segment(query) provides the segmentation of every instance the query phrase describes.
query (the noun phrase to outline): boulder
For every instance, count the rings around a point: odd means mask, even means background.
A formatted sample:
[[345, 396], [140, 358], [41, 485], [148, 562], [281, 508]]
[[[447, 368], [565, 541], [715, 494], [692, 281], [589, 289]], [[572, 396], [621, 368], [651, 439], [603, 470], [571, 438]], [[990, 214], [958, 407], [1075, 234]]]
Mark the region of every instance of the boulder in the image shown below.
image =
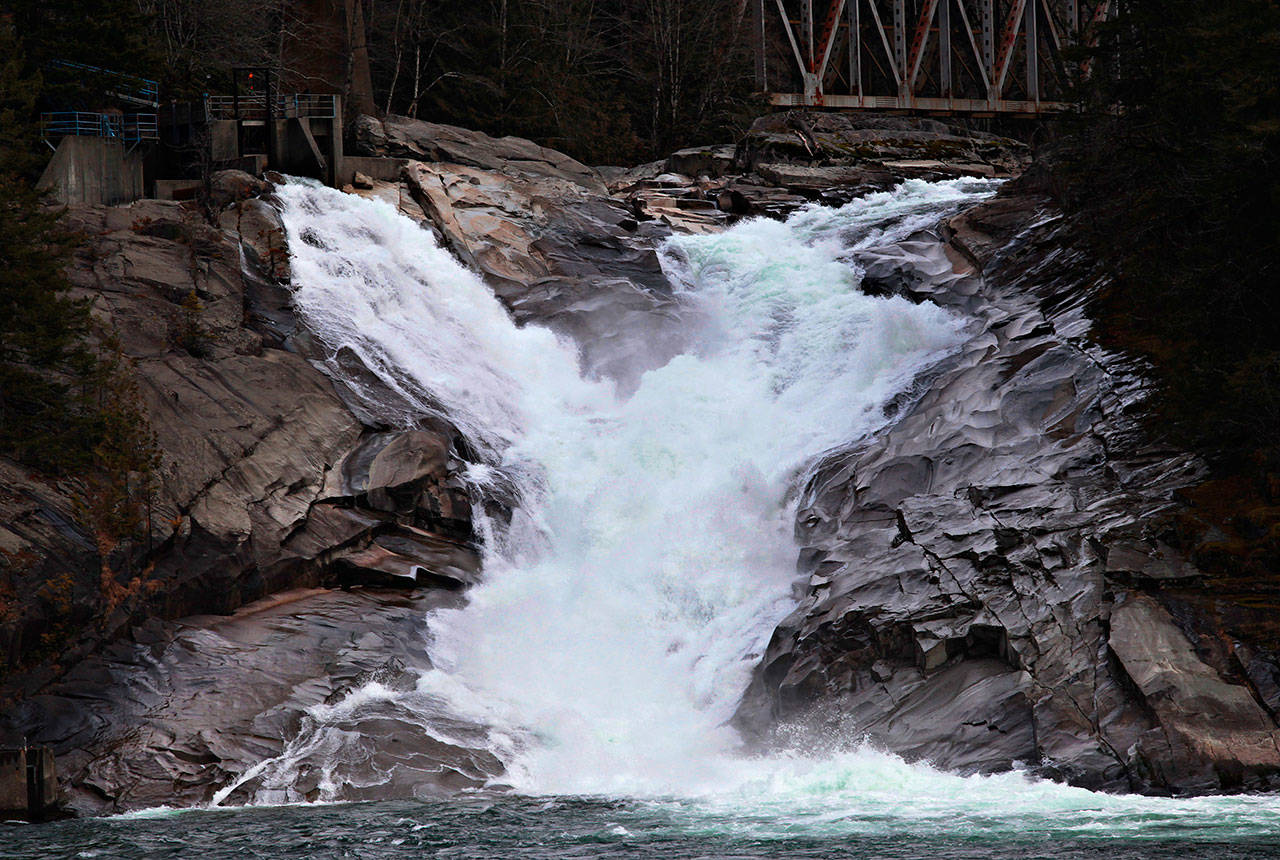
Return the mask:
[[251, 198], [236, 202], [221, 213], [219, 223], [225, 229], [237, 235], [254, 268], [277, 283], [288, 283], [290, 276], [290, 264], [287, 238], [279, 212], [270, 201], [260, 198]]
[[366, 116], [359, 117], [356, 124], [357, 147], [361, 154], [369, 156], [403, 158], [424, 162], [444, 162], [534, 178], [549, 179], [572, 183], [594, 194], [604, 195], [608, 192], [598, 174], [591, 168], [557, 151], [543, 147], [523, 138], [511, 137], [494, 138], [482, 133], [453, 126], [391, 115], [382, 120]]
[[665, 165], [667, 171], [692, 176], [706, 176], [714, 178], [723, 176], [733, 171], [736, 153], [736, 147], [732, 145], [716, 145], [718, 146], [696, 147], [682, 149], [668, 156]]
[[215, 213], [234, 203], [269, 193], [271, 186], [269, 182], [258, 178], [244, 171], [234, 169], [218, 171], [211, 175], [209, 189], [209, 204]]
[[850, 198], [889, 189], [899, 183], [898, 174], [884, 167], [839, 165], [818, 166], [793, 164], [782, 162], [772, 162], [758, 164], [755, 169], [756, 174], [771, 184], [810, 198], [821, 192], [838, 189]]
[[638, 223], [626, 207], [585, 185], [552, 172], [532, 173], [519, 166], [488, 169], [445, 163], [414, 163], [405, 168], [405, 185], [438, 229], [446, 244], [463, 262], [481, 272], [519, 323], [541, 323], [581, 344], [583, 368], [589, 374], [616, 378], [624, 387], [634, 385], [642, 373], [665, 362], [680, 349], [681, 328], [671, 313], [676, 305], [655, 248], [670, 230], [655, 222]]
[[1028, 146], [1014, 140], [933, 119], [913, 117], [895, 117], [863, 113], [814, 112], [795, 110], [758, 117], [737, 147], [736, 166], [743, 173], [758, 169], [760, 164], [841, 165], [880, 164], [902, 179], [934, 170], [942, 175], [1011, 175], [1031, 161]]

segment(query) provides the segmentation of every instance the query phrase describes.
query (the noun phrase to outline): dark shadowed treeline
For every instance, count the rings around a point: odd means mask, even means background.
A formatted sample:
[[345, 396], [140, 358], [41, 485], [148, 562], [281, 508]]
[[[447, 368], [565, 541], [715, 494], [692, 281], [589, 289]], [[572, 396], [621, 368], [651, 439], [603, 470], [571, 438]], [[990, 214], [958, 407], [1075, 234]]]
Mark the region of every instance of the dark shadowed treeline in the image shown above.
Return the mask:
[[375, 3], [371, 20], [375, 87], [382, 110], [455, 123], [495, 133], [528, 136], [595, 163], [633, 161], [662, 154], [682, 144], [732, 138], [732, 131], [746, 116], [751, 85], [744, 2], [733, 0], [487, 0], [467, 4], [429, 0], [390, 0]]
[[[729, 139], [750, 115], [751, 59], [746, 37], [747, 3], [737, 0], [311, 0], [5, 0], [0, 9], [10, 13], [32, 70], [48, 69], [50, 60], [70, 60], [160, 80], [163, 96], [181, 100], [228, 90], [231, 66], [263, 65], [276, 71], [287, 87], [343, 92], [351, 105], [534, 139], [591, 162], [633, 162], [657, 156], [686, 143]], [[63, 105], [90, 108], [103, 82], [55, 73], [47, 75], [46, 94]], [[372, 86], [362, 69], [372, 66]]]
[[1117, 21], [1107, 27], [1095, 56], [1096, 68], [1082, 96], [1090, 113], [1072, 129], [1055, 167], [1058, 192], [1075, 216], [1082, 236], [1117, 275], [1099, 308], [1110, 343], [1143, 354], [1153, 362], [1161, 387], [1153, 401], [1158, 435], [1207, 454], [1214, 465], [1215, 478], [1198, 491], [1197, 508], [1222, 536], [1201, 548], [1238, 572], [1274, 571], [1280, 563], [1280, 250], [1280, 6], [1273, 0], [1127, 0]]

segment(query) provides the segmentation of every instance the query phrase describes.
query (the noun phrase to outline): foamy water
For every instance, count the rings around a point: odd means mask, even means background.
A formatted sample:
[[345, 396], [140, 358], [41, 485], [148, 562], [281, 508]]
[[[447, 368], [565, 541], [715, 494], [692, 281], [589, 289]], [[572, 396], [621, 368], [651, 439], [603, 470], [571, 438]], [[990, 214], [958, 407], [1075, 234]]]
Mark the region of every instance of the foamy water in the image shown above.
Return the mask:
[[[635, 393], [622, 399], [608, 380], [583, 380], [574, 346], [535, 326], [518, 328], [482, 282], [389, 205], [302, 183], [279, 189], [294, 259], [295, 302], [305, 324], [332, 354], [354, 353], [402, 403], [388, 410], [370, 388], [368, 408], [405, 427], [424, 414], [445, 414], [473, 443], [478, 458], [468, 474], [478, 494], [500, 485], [521, 501], [510, 527], [483, 522], [485, 577], [463, 609], [437, 612], [425, 621], [433, 669], [410, 695], [369, 688], [352, 697], [408, 695], [489, 727], [492, 748], [508, 769], [502, 780], [524, 794], [646, 798], [685, 821], [731, 822], [748, 832], [795, 828], [830, 834], [880, 832], [887, 827], [992, 827], [992, 822], [1039, 821], [1067, 828], [1142, 826], [1143, 821], [1208, 822], [1235, 813], [1256, 829], [1280, 808], [1274, 799], [1173, 801], [1101, 795], [1016, 775], [962, 778], [852, 744], [834, 755], [745, 757], [728, 720], [775, 625], [791, 609], [796, 553], [790, 492], [808, 463], [823, 452], [875, 432], [886, 421], [885, 404], [962, 343], [968, 322], [932, 305], [863, 295], [847, 255], [857, 247], [905, 237], [944, 213], [994, 191], [991, 182], [913, 182], [837, 209], [809, 208], [785, 222], [747, 221], [719, 235], [677, 238], [663, 252], [690, 333], [688, 351], [643, 376]], [[322, 731], [332, 709], [316, 708], [314, 745], [343, 741]], [[324, 797], [341, 797], [341, 769], [329, 775]], [[350, 382], [340, 360], [328, 370]]]

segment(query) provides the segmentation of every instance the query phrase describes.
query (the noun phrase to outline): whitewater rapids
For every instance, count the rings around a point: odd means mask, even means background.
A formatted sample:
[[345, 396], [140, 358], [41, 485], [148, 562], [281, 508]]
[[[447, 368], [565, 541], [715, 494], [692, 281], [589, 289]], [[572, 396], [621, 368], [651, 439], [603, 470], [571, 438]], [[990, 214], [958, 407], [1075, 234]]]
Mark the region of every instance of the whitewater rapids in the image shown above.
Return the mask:
[[[751, 219], [713, 236], [671, 238], [662, 252], [681, 309], [688, 347], [623, 397], [611, 380], [582, 378], [576, 346], [535, 325], [517, 326], [486, 285], [392, 206], [307, 183], [278, 188], [291, 247], [295, 306], [304, 324], [328, 353], [327, 370], [365, 400], [364, 409], [389, 425], [406, 427], [428, 415], [446, 416], [468, 439], [475, 457], [466, 474], [477, 498], [497, 491], [518, 501], [510, 524], [479, 520], [486, 574], [463, 607], [424, 618], [424, 644], [434, 664], [409, 694], [371, 684], [337, 705], [314, 708], [315, 736], [269, 765], [286, 784], [291, 758], [344, 743], [324, 727], [333, 716], [386, 699], [431, 704], [425, 708], [488, 727], [490, 749], [505, 765], [502, 784], [528, 796], [602, 796], [674, 805], [699, 821], [742, 818], [741, 827], [867, 833], [906, 822], [925, 831], [944, 822], [1043, 819], [1050, 827], [1136, 826], [1165, 815], [1180, 826], [1208, 822], [1223, 811], [1212, 799], [1182, 802], [1106, 796], [1013, 774], [960, 778], [849, 743], [829, 754], [747, 757], [728, 721], [775, 626], [793, 608], [796, 571], [793, 494], [807, 467], [826, 451], [855, 444], [884, 425], [916, 381], [963, 344], [972, 323], [932, 304], [865, 295], [852, 256], [860, 248], [892, 243], [994, 192], [993, 181], [961, 180], [935, 183], [913, 181], [837, 208], [809, 207], [784, 222]], [[322, 781], [322, 799], [341, 798], [344, 776], [336, 765]], [[354, 375], [345, 356], [357, 356], [395, 403]]]

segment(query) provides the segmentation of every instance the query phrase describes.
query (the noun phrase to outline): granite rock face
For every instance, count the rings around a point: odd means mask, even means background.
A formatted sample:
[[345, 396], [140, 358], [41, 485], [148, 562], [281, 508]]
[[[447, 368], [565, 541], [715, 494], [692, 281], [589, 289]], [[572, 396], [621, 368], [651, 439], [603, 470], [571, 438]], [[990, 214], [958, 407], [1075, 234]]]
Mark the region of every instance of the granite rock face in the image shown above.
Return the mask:
[[[308, 347], [291, 320], [287, 290], [275, 276], [287, 274], [287, 251], [272, 251], [284, 241], [275, 211], [265, 199], [242, 199], [223, 212], [221, 231], [178, 202], [142, 201], [129, 206], [74, 209], [66, 219], [88, 238], [69, 273], [78, 294], [91, 298], [104, 328], [117, 332], [122, 353], [134, 368], [142, 403], [162, 454], [156, 496], [150, 512], [150, 579], [156, 586], [142, 612], [170, 617], [196, 612], [225, 612], [286, 587], [317, 583], [327, 576], [336, 551], [365, 547], [393, 532], [412, 540], [422, 531], [458, 545], [474, 571], [469, 504], [453, 475], [459, 463], [448, 455], [457, 433], [444, 425], [397, 434], [365, 429], [327, 378], [300, 353]], [[29, 501], [30, 516], [14, 508], [15, 541], [46, 557], [58, 557], [61, 542], [91, 550], [87, 535], [75, 540], [74, 488], [46, 487], [32, 477], [32, 490], [58, 500], [52, 513]], [[370, 458], [380, 466], [374, 481], [350, 463]], [[198, 328], [195, 350], [183, 345], [180, 330]], [[194, 295], [200, 309], [193, 314], [180, 303]]]
[[[226, 611], [293, 582], [298, 574], [280, 554], [280, 544], [304, 519], [323, 486], [326, 471], [359, 436], [361, 428], [321, 375], [297, 354], [271, 347], [252, 320], [253, 293], [271, 286], [263, 276], [245, 273], [238, 236], [216, 229], [180, 203], [141, 200], [129, 206], [72, 208], [65, 220], [87, 237], [68, 273], [76, 295], [90, 298], [103, 330], [115, 332], [123, 356], [133, 368], [141, 403], [162, 454], [155, 497], [149, 509], [150, 534], [136, 543], [150, 551], [136, 566], [147, 568], [148, 587], [139, 602], [107, 620], [107, 637], [136, 613], [174, 616], [197, 611]], [[93, 596], [81, 591], [80, 573], [95, 567], [96, 548], [75, 515], [76, 486], [52, 487], [37, 475], [26, 475], [7, 485], [16, 508], [4, 527], [23, 551], [63, 567], [73, 582], [76, 605], [92, 604]], [[24, 635], [8, 654], [13, 661], [36, 645]], [[33, 615], [47, 617], [56, 607], [36, 599]], [[82, 554], [74, 564], [64, 564], [71, 550]]]
[[[66, 676], [15, 708], [9, 719], [55, 746], [67, 805], [81, 814], [108, 813], [151, 806], [208, 804], [225, 787], [228, 803], [316, 799], [324, 766], [359, 785], [346, 792], [348, 798], [442, 794], [478, 785], [501, 769], [486, 751], [482, 731], [451, 725], [450, 740], [432, 738], [420, 715], [385, 702], [341, 705], [347, 693], [373, 680], [393, 689], [411, 688], [418, 670], [430, 667], [419, 644], [423, 613], [459, 599], [446, 591], [335, 590], [303, 587], [252, 603], [231, 615], [190, 616], [178, 622], [150, 621], [73, 668]], [[332, 742], [324, 751], [305, 748], [317, 707], [332, 710], [333, 723], [359, 736], [359, 741], [345, 748]], [[238, 785], [236, 780], [257, 764], [281, 757], [281, 772], [262, 772]]]
[[646, 370], [663, 363], [680, 348], [673, 318], [675, 304], [655, 248], [671, 230], [656, 220], [638, 221], [630, 211], [609, 195], [594, 171], [553, 152], [514, 138], [492, 139], [466, 131], [466, 148], [453, 145], [463, 130], [389, 117], [382, 127], [405, 142], [398, 145], [466, 161], [412, 162], [402, 172], [406, 189], [454, 255], [483, 275], [519, 323], [537, 322], [581, 344], [584, 369], [591, 374], [612, 377], [628, 385]]
[[777, 629], [736, 718], [739, 726], [761, 743], [799, 735], [862, 737], [897, 753], [967, 773], [1023, 766], [1084, 786], [1122, 791], [1191, 792], [1273, 788], [1280, 783], [1280, 731], [1240, 665], [1216, 659], [1206, 642], [1220, 635], [1185, 618], [1180, 624], [1162, 603], [1166, 589], [1195, 584], [1200, 573], [1165, 542], [1166, 515], [1181, 505], [1175, 493], [1202, 477], [1203, 466], [1191, 455], [1151, 445], [1137, 421], [1148, 393], [1141, 366], [1090, 343], [1085, 306], [1097, 281], [1086, 260], [1070, 253], [1065, 224], [1043, 198], [1005, 194], [951, 220], [935, 234], [861, 256], [869, 278], [919, 300], [932, 300], [976, 318], [974, 335], [885, 433], [820, 462], [807, 477], [795, 526], [806, 584], [801, 604]]
[[402, 158], [420, 162], [442, 162], [540, 179], [558, 180], [579, 185], [590, 192], [602, 195], [607, 192], [597, 172], [564, 154], [521, 138], [512, 137], [494, 138], [476, 131], [394, 115], [381, 120], [367, 116], [358, 117], [355, 131], [358, 147], [364, 156]]
[[[231, 802], [313, 800], [330, 775], [344, 776], [343, 799], [429, 795], [477, 786], [501, 772], [482, 727], [451, 723], [446, 702], [406, 697], [429, 662], [422, 639], [422, 613], [454, 604], [480, 574], [469, 497], [460, 477], [468, 445], [445, 420], [387, 428], [309, 360], [323, 357], [290, 308], [287, 244], [267, 186], [248, 176], [225, 175], [215, 226], [177, 202], [73, 209], [67, 217], [88, 236], [70, 276], [120, 338], [164, 454], [145, 563], [155, 587], [101, 621], [86, 613], [98, 583], [99, 551], [76, 517], [77, 483], [42, 479], [0, 459], [0, 552], [23, 561], [25, 621], [0, 620], [10, 656], [34, 649], [53, 620], [87, 632], [52, 665], [22, 679], [0, 711], [0, 743], [22, 737], [54, 745], [74, 808], [87, 813], [210, 800], [223, 788]], [[1137, 421], [1149, 394], [1141, 366], [1090, 343], [1086, 306], [1097, 278], [1046, 201], [1025, 190], [1003, 195], [900, 244], [858, 252], [865, 290], [936, 302], [974, 319], [970, 341], [901, 400], [885, 433], [815, 464], [805, 478], [796, 528], [805, 583], [799, 608], [777, 629], [735, 721], [760, 745], [812, 733], [863, 736], [904, 755], [968, 773], [1026, 765], [1077, 784], [1119, 790], [1194, 792], [1274, 787], [1280, 767], [1275, 718], [1280, 708], [1280, 670], [1264, 644], [1227, 638], [1170, 597], [1200, 584], [1201, 573], [1175, 549], [1164, 521], [1204, 469], [1194, 457], [1153, 445]], [[357, 123], [364, 155], [407, 160], [396, 183], [373, 179], [357, 193], [386, 200], [428, 230], [489, 282], [518, 322], [546, 325], [581, 344], [584, 370], [628, 385], [681, 349], [677, 309], [655, 248], [670, 232], [718, 230], [745, 214], [782, 215], [811, 200], [838, 202], [916, 176], [998, 175], [1016, 170], [1025, 154], [1007, 141], [919, 121], [778, 115], [762, 119], [740, 147], [687, 150], [655, 164], [603, 174], [534, 143], [394, 117]], [[187, 296], [198, 297], [199, 355], [180, 344]], [[346, 696], [372, 679], [402, 695], [381, 701]]]
[[[290, 308], [285, 234], [269, 197], [246, 196], [270, 187], [236, 175], [216, 178], [215, 187], [232, 189], [214, 227], [197, 209], [173, 202], [143, 200], [124, 207], [73, 207], [65, 220], [86, 238], [68, 272], [76, 295], [90, 298], [103, 329], [115, 333], [161, 453], [156, 492], [148, 511], [149, 532], [110, 559], [113, 577], [136, 576], [141, 587], [104, 609], [108, 564], [80, 514], [80, 482], [46, 479], [0, 459], [0, 548], [13, 564], [5, 571], [17, 609], [0, 617], [0, 663], [11, 672], [0, 692], [0, 744], [28, 739], [54, 746], [68, 796], [80, 811], [110, 811], [168, 802], [206, 801], [214, 788], [288, 735], [264, 743], [250, 716], [262, 694], [293, 702], [293, 718], [325, 698], [309, 695], [338, 678], [328, 660], [365, 632], [369, 613], [400, 604], [396, 592], [446, 596], [473, 582], [481, 564], [472, 534], [470, 497], [459, 480], [458, 433], [443, 421], [401, 430], [366, 426], [327, 377], [308, 360], [311, 342]], [[363, 588], [363, 603], [321, 590], [309, 596], [307, 613], [283, 626], [295, 634], [278, 666], [253, 653], [251, 637], [207, 664], [190, 658], [200, 647], [187, 633], [217, 624], [189, 617], [228, 613], [286, 590], [321, 585]], [[371, 670], [391, 657], [362, 655], [351, 672]], [[216, 691], [201, 708], [191, 704], [199, 690]]]

